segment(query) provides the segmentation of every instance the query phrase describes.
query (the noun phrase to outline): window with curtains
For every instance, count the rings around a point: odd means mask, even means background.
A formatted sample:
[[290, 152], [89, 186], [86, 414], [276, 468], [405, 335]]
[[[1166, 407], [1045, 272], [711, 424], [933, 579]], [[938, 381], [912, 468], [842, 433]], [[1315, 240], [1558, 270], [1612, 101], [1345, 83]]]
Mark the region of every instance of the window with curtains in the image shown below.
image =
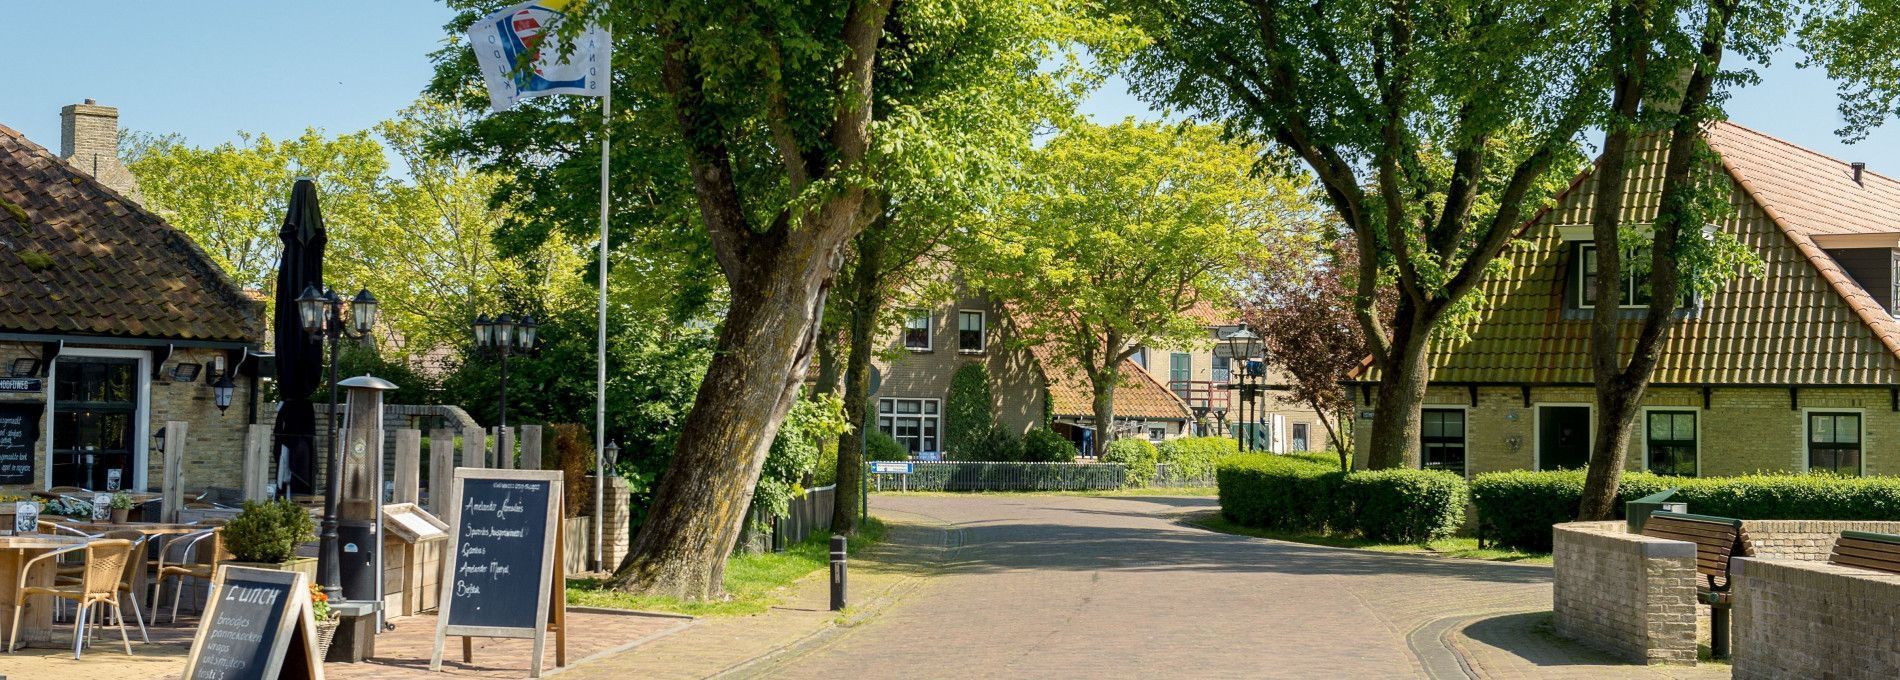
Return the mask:
[[1808, 466], [1810, 471], [1821, 471], [1853, 476], [1860, 475], [1862, 448], [1861, 414], [1852, 412], [1809, 412], [1808, 417]]
[[1657, 474], [1687, 476], [1697, 475], [1697, 413], [1693, 411], [1648, 411], [1646, 418], [1647, 463], [1649, 471]]
[[904, 344], [906, 348], [915, 351], [927, 351], [932, 349], [931, 334], [931, 320], [929, 310], [912, 310], [906, 318], [904, 329]]
[[1463, 475], [1465, 470], [1466, 447], [1465, 412], [1460, 409], [1437, 409], [1427, 408], [1421, 410], [1421, 465], [1424, 469], [1441, 470]]
[[961, 310], [958, 313], [958, 351], [969, 353], [979, 353], [985, 350], [986, 342], [986, 334], [985, 315], [983, 311]]

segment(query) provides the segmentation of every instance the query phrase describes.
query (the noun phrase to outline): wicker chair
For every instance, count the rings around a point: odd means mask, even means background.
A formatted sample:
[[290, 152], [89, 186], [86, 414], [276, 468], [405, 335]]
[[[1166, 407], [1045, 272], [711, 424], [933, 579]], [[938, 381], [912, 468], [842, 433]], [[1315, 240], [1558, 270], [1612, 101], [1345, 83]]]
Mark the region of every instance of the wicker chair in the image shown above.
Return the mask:
[[[132, 653], [120, 606], [119, 594], [127, 563], [132, 561], [132, 542], [124, 539], [100, 539], [81, 545], [48, 552], [29, 561], [21, 569], [12, 616], [12, 627], [8, 642], [9, 654], [15, 649], [20, 623], [21, 606], [27, 598], [38, 594], [77, 602], [78, 611], [74, 619], [74, 659], [80, 659], [86, 636], [88, 616], [96, 605], [110, 605], [118, 617], [118, 626], [127, 655]], [[68, 552], [84, 552], [87, 568], [79, 584], [28, 587], [25, 582], [35, 562]]]
[[[182, 544], [178, 562], [167, 564], [164, 553], [160, 555], [152, 601], [155, 623], [161, 600], [166, 577], [175, 579], [173, 604], [171, 620], [174, 624], [186, 577], [210, 581], [226, 554], [221, 537], [221, 529], [214, 528], [178, 537], [165, 547], [169, 550], [175, 545]], [[208, 557], [204, 549], [205, 541], [209, 541]]]
[[[101, 536], [106, 539], [130, 540], [132, 547], [131, 556], [126, 562], [123, 577], [119, 584], [119, 591], [129, 599], [144, 642], [149, 643], [150, 639], [142, 617], [142, 608], [139, 604], [140, 597], [133, 592], [139, 571], [148, 565], [143, 557], [151, 536], [137, 530], [126, 529], [107, 532]], [[58, 578], [60, 585], [70, 585], [76, 583], [79, 579], [69, 576], [63, 569]]]

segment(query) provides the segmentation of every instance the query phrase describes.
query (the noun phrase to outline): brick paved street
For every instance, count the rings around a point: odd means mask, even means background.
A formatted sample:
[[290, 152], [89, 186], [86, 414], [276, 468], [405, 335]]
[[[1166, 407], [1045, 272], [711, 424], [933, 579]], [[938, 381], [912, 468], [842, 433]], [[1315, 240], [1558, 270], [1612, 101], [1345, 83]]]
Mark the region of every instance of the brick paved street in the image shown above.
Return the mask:
[[867, 624], [824, 643], [744, 670], [757, 677], [1093, 677], [1726, 677], [1726, 667], [1652, 669], [1613, 663], [1542, 633], [1550, 604], [1550, 570], [1546, 567], [1440, 559], [1310, 546], [1214, 533], [1180, 524], [1182, 517], [1214, 509], [1213, 498], [1102, 498], [1012, 495], [877, 497], [873, 508], [932, 518], [946, 526], [947, 551], [938, 576]]

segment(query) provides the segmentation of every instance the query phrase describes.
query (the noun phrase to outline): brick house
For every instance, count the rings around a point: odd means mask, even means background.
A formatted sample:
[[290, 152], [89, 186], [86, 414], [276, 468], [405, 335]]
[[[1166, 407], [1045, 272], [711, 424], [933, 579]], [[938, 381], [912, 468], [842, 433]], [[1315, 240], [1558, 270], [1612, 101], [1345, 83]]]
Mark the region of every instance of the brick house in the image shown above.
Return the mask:
[[[1900, 182], [1726, 121], [1711, 126], [1704, 136], [1727, 180], [1732, 214], [1709, 229], [1730, 233], [1761, 259], [1765, 273], [1731, 279], [1712, 295], [1690, 301], [1665, 342], [1652, 386], [1641, 405], [1627, 457], [1629, 469], [1714, 477], [1762, 471], [1826, 470], [1848, 474], [1900, 474], [1900, 359]], [[1465, 340], [1437, 343], [1429, 359], [1432, 375], [1422, 414], [1422, 465], [1471, 475], [1495, 470], [1577, 468], [1586, 463], [1594, 428], [1588, 321], [1601, 305], [1593, 297], [1594, 248], [1590, 241], [1594, 178], [1587, 170], [1547, 209], [1529, 221], [1502, 257], [1510, 267], [1481, 284], [1481, 312]], [[1624, 218], [1635, 225], [1652, 220], [1658, 203], [1665, 151], [1658, 140], [1636, 148]], [[1635, 319], [1647, 297], [1633, 277], [1618, 302], [1619, 314]], [[1370, 383], [1357, 388], [1360, 424], [1368, 425], [1376, 407]], [[1368, 427], [1362, 426], [1356, 448], [1361, 466], [1366, 459]]]
[[[1043, 424], [1071, 439], [1085, 455], [1093, 455], [1093, 391], [1080, 369], [1052, 350], [1039, 347], [1019, 347], [1009, 342], [1010, 326], [1004, 306], [979, 294], [960, 292], [951, 305], [909, 310], [902, 327], [883, 342], [873, 362], [877, 386], [873, 395], [877, 428], [908, 446], [915, 456], [930, 459], [942, 453], [943, 410], [955, 372], [966, 363], [984, 362], [990, 375], [996, 423], [1019, 435]], [[1192, 414], [1185, 403], [1130, 361], [1123, 368], [1128, 381], [1116, 389], [1115, 414], [1122, 436], [1143, 436], [1155, 441], [1191, 434]]]
[[[239, 485], [244, 431], [256, 419], [257, 349], [264, 335], [261, 305], [237, 288], [190, 238], [139, 205], [135, 183], [116, 157], [117, 110], [90, 102], [63, 108], [61, 153], [57, 155], [0, 125], [0, 296], [0, 493], [60, 486], [139, 489], [156, 488], [162, 476], [161, 431], [167, 421], [188, 422], [184, 478], [188, 488]], [[225, 373], [235, 383], [229, 413], [216, 407], [212, 385]]]
[[[1202, 323], [1207, 332], [1206, 340], [1186, 347], [1142, 347], [1132, 360], [1158, 382], [1165, 386], [1198, 413], [1205, 408], [1208, 415], [1200, 421], [1215, 426], [1224, 421], [1232, 432], [1241, 428], [1235, 423], [1240, 416], [1239, 395], [1228, 387], [1233, 374], [1231, 359], [1214, 355], [1215, 345], [1240, 327], [1235, 311], [1204, 303], [1189, 310], [1188, 314]], [[1283, 371], [1268, 366], [1261, 382], [1268, 387], [1254, 405], [1260, 409], [1257, 415], [1249, 408], [1247, 418], [1257, 424], [1252, 430], [1255, 450], [1287, 453], [1329, 449], [1328, 440], [1318, 414], [1308, 406], [1291, 398], [1284, 388], [1291, 381]]]

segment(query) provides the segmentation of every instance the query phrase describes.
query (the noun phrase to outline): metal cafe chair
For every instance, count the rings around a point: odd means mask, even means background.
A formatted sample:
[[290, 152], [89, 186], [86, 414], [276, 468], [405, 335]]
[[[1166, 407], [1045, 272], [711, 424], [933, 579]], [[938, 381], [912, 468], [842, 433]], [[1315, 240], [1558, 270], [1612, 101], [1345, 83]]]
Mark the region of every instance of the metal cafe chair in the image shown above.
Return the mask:
[[[86, 640], [87, 622], [91, 611], [99, 605], [109, 605], [118, 616], [118, 627], [127, 655], [132, 653], [120, 606], [120, 583], [126, 570], [126, 563], [132, 560], [132, 542], [124, 539], [101, 539], [42, 554], [23, 564], [18, 581], [12, 615], [12, 626], [7, 648], [9, 653], [13, 652], [17, 643], [22, 605], [30, 596], [43, 595], [76, 602], [79, 608], [74, 618], [74, 659], [79, 660]], [[35, 562], [71, 552], [84, 552], [86, 569], [78, 584], [27, 587], [26, 580]]]

